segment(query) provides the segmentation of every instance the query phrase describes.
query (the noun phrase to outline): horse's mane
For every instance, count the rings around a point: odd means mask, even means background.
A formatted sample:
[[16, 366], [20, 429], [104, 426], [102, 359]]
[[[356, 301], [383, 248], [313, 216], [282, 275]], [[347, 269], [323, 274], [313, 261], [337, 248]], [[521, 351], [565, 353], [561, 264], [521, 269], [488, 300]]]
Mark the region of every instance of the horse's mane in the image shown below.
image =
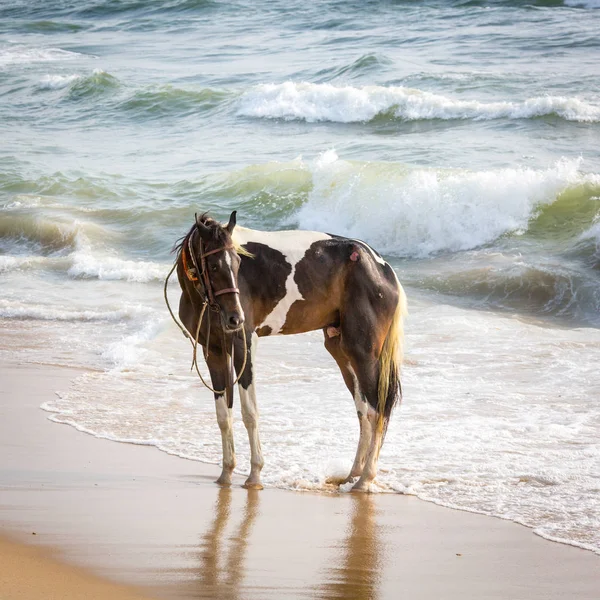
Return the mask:
[[228, 239], [229, 235], [223, 226], [215, 219], [209, 216], [207, 211], [198, 217], [196, 215], [196, 220], [190, 229], [187, 234], [177, 240], [172, 250], [172, 252], [177, 254], [177, 258], [179, 258], [183, 247], [186, 246], [190, 237], [197, 227], [195, 223], [200, 222], [211, 229], [214, 242], [217, 242], [224, 246], [228, 242], [232, 243], [235, 250], [238, 254], [250, 257], [253, 257], [253, 255], [237, 243]]
[[176, 253], [179, 257], [181, 250], [187, 243], [191, 235], [196, 229], [196, 222], [200, 222], [211, 229], [214, 241], [224, 244], [227, 242], [227, 233], [218, 221], [217, 221], [211, 217], [206, 212], [199, 216], [191, 227], [187, 234], [177, 240], [171, 252]]

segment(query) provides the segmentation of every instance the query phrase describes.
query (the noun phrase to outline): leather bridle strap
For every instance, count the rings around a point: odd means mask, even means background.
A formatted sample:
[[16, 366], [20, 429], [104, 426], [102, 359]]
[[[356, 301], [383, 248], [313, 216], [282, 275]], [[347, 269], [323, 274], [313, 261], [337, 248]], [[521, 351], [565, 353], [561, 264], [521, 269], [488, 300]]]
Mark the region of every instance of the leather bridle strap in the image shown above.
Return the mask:
[[201, 253], [201, 259], [205, 258], [207, 256], [218, 253], [222, 251], [232, 249], [233, 245], [230, 244], [223, 247], [219, 248], [203, 253]]
[[[235, 287], [214, 291], [210, 279], [205, 259], [208, 256], [234, 248], [231, 244], [206, 252], [202, 252], [203, 239], [200, 239], [200, 256], [201, 268], [198, 267], [196, 256], [192, 247], [192, 239], [194, 234], [192, 234], [188, 240], [188, 250], [195, 268], [195, 272], [201, 275], [208, 301], [212, 308], [220, 308], [214, 299], [221, 295], [229, 293], [235, 293], [239, 294], [239, 289]], [[185, 251], [183, 255], [184, 268], [188, 279], [193, 282], [200, 279], [194, 276], [191, 269], [186, 269]]]
[[239, 294], [239, 288], [226, 288], [212, 293], [215, 297], [228, 293], [234, 293]]

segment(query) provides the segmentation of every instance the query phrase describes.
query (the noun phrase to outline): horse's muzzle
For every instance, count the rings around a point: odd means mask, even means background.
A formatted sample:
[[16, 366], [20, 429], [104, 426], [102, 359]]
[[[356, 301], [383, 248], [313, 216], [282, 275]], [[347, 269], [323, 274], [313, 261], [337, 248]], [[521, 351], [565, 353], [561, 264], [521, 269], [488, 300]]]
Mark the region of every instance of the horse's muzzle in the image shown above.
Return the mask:
[[243, 314], [235, 313], [224, 316], [223, 323], [224, 329], [228, 332], [232, 333], [241, 329], [243, 325], [245, 320]]

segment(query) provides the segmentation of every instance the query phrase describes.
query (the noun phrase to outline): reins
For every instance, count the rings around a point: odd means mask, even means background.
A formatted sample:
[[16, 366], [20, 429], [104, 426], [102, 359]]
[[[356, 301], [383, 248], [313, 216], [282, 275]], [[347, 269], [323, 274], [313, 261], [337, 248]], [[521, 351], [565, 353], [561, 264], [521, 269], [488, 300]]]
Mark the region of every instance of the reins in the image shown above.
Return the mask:
[[[201, 269], [198, 268], [197, 260], [192, 247], [192, 239], [196, 230], [188, 236], [187, 243], [188, 249], [194, 268], [188, 268], [185, 247], [185, 240], [180, 251], [184, 272], [198, 294], [202, 297], [203, 295], [197, 284], [201, 277], [205, 292], [196, 332], [194, 338], [189, 332], [177, 319], [170, 305], [167, 292], [169, 280], [178, 264], [179, 255], [165, 280], [164, 289], [164, 296], [167, 307], [173, 320], [185, 336], [190, 340], [193, 350], [192, 368], [195, 368], [198, 375], [204, 386], [214, 393], [220, 395], [226, 392], [227, 384], [224, 390], [216, 390], [206, 382], [199, 369], [197, 358], [197, 349], [200, 332], [207, 306], [214, 312], [220, 312], [221, 308], [214, 298], [227, 293], [234, 293], [239, 294], [239, 288], [227, 288], [214, 292], [205, 261], [207, 256], [232, 249], [233, 245], [228, 245], [203, 253], [201, 240], [200, 255]], [[238, 383], [244, 373], [247, 362], [247, 341], [245, 328], [242, 326], [242, 334], [244, 345], [243, 363], [238, 376], [233, 382], [232, 386]], [[206, 362], [208, 358], [208, 346], [210, 339], [211, 320], [209, 316], [208, 323], [207, 340], [207, 347], [203, 347], [203, 354]], [[222, 328], [222, 347], [226, 355], [226, 336], [224, 328]], [[232, 337], [231, 362], [233, 370], [234, 364], [234, 342]], [[234, 379], [231, 373], [230, 379]]]

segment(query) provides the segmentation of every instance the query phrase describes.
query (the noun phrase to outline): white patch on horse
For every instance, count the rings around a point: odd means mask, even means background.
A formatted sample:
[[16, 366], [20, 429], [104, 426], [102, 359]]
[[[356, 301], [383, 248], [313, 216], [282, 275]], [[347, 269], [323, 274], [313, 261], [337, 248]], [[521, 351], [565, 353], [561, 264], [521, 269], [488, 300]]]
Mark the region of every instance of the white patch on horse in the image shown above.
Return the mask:
[[255, 365], [255, 357], [258, 337], [255, 332], [252, 336], [250, 349], [251, 359], [252, 381], [246, 391], [240, 383], [238, 387], [240, 397], [242, 414], [243, 421], [248, 433], [251, 455], [251, 471], [245, 485], [253, 487], [262, 487], [260, 480], [260, 475], [264, 462], [260, 442], [258, 426], [259, 416], [256, 399], [255, 386], [255, 377], [254, 373]]
[[231, 256], [227, 250], [225, 253], [224, 251], [224, 258], [225, 262], [229, 269], [229, 278], [231, 283], [230, 287], [234, 288], [238, 286], [236, 286], [235, 278], [233, 272]]
[[357, 376], [353, 368], [348, 363], [347, 368], [353, 379], [353, 395], [358, 418], [360, 425], [360, 435], [358, 445], [354, 462], [350, 473], [350, 477], [361, 476], [371, 441], [371, 429], [367, 417], [370, 407], [367, 401], [361, 391]]
[[286, 294], [276, 305], [263, 322], [256, 325], [261, 327], [268, 326], [271, 330], [271, 335], [279, 334], [285, 324], [290, 307], [298, 300], [304, 300], [294, 279], [297, 265], [304, 256], [312, 244], [318, 241], [332, 239], [329, 235], [324, 233], [311, 231], [295, 230], [268, 232], [257, 231], [237, 226], [234, 232], [234, 240], [241, 245], [251, 242], [259, 243], [270, 247], [282, 253], [287, 261], [292, 267], [291, 271], [286, 280]]
[[223, 460], [223, 470], [220, 478], [220, 482], [225, 484], [230, 482], [231, 474], [236, 464], [233, 434], [233, 418], [232, 409], [228, 408], [225, 395], [221, 394], [216, 397], [215, 401], [217, 420], [221, 433], [222, 440]]
[[[237, 289], [236, 279], [235, 279], [233, 271], [233, 266], [231, 256], [227, 250], [224, 254], [224, 259], [229, 269], [230, 288]], [[235, 298], [236, 305], [236, 309], [243, 317], [244, 313], [240, 301], [239, 294], [235, 294]]]

